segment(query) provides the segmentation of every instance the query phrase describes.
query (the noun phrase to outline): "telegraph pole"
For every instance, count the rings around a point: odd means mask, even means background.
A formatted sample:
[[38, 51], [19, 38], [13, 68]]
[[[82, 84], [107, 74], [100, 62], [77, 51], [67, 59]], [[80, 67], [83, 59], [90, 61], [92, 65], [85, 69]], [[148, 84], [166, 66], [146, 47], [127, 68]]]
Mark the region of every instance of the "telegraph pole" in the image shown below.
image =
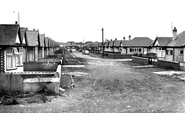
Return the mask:
[[104, 56], [104, 29], [102, 27], [102, 59]]

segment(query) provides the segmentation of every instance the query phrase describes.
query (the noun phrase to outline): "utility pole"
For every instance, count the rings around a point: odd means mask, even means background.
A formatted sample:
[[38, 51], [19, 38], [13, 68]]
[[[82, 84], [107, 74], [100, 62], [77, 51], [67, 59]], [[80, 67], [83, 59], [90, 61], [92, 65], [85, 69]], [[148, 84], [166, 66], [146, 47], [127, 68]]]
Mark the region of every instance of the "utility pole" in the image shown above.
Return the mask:
[[102, 27], [102, 59], [104, 56], [104, 29]]
[[[18, 20], [17, 21], [20, 26], [20, 12], [17, 12], [18, 14]], [[13, 13], [17, 13], [15, 12], [17, 11], [13, 11]]]
[[18, 23], [20, 26], [20, 13], [18, 11]]

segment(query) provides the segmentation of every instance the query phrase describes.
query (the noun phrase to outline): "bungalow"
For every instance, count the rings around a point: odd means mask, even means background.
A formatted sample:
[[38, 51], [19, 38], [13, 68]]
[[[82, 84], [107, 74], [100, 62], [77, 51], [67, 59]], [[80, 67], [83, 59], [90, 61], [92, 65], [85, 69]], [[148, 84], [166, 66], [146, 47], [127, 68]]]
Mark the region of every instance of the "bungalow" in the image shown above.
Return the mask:
[[119, 40], [115, 39], [114, 42], [113, 51], [116, 53], [121, 53], [121, 44], [122, 40]]
[[50, 38], [48, 38], [48, 45], [49, 55], [52, 55], [53, 53], [53, 40]]
[[39, 35], [39, 31], [37, 30], [26, 30], [26, 34], [27, 44], [27, 60], [30, 61], [37, 61], [38, 59], [38, 47], [39, 43], [38, 45]]
[[21, 42], [20, 33], [20, 26], [17, 24], [1, 24], [0, 27], [0, 72], [7, 72], [13, 70], [18, 70], [16, 69], [20, 66], [22, 66], [22, 60], [21, 56], [23, 56], [18, 52], [22, 52]]
[[157, 54], [157, 58], [159, 59], [164, 60], [166, 53], [167, 44], [171, 41], [172, 41], [172, 37], [156, 37], [156, 38], [150, 46], [150, 52], [155, 53]]
[[129, 47], [128, 42], [131, 40], [124, 40], [122, 41], [120, 47], [121, 45], [121, 54], [128, 54], [127, 49], [128, 45]]
[[25, 28], [21, 27], [20, 30], [20, 36], [22, 43], [22, 48], [23, 46], [22, 51], [23, 52], [19, 51], [20, 55], [22, 55], [22, 63], [25, 62], [27, 62], [27, 45], [26, 32], [27, 28]]
[[70, 41], [66, 43], [65, 47], [66, 47], [68, 51], [76, 51], [77, 45], [74, 41]]
[[44, 42], [45, 34], [39, 34], [39, 40], [37, 41], [39, 41], [38, 54], [38, 58], [44, 58]]
[[136, 54], [134, 53], [141, 54], [146, 54], [148, 52], [149, 48], [149, 46], [152, 42], [152, 40], [150, 38], [146, 37], [136, 37], [131, 40], [123, 40], [121, 44], [122, 49], [121, 53], [124, 54], [122, 53], [131, 54]]
[[114, 41], [111, 39], [109, 43], [109, 46], [108, 51], [110, 52], [114, 52]]
[[167, 44], [167, 46], [165, 60], [170, 61], [172, 61], [185, 62], [185, 53], [184, 55], [185, 51], [185, 31], [184, 31], [177, 35], [177, 31], [176, 27], [174, 27], [173, 32], [173, 37], [172, 41]]
[[104, 50], [105, 52], [109, 52], [109, 41], [107, 41], [109, 40], [105, 41]]
[[49, 54], [49, 42], [47, 41], [49, 41], [48, 37], [45, 37], [44, 40], [44, 57], [47, 57]]

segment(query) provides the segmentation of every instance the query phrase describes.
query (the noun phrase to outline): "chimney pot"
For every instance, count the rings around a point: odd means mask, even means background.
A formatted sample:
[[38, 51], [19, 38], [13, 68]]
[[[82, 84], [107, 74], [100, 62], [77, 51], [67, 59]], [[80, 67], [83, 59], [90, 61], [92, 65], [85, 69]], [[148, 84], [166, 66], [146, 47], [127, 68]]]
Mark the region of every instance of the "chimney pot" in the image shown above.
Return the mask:
[[173, 39], [174, 41], [177, 37], [177, 31], [176, 27], [174, 27], [173, 32]]
[[131, 35], [129, 35], [129, 41], [131, 39]]
[[175, 28], [174, 26], [173, 32], [177, 32], [176, 26]]
[[15, 24], [18, 24], [17, 20], [16, 22], [15, 20]]

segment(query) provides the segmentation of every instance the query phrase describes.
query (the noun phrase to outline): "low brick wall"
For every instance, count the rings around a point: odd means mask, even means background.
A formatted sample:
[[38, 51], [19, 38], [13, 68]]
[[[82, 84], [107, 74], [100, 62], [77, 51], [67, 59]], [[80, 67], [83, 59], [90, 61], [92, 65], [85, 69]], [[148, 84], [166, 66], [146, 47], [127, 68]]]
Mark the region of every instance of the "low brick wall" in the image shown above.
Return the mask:
[[58, 63], [57, 65], [57, 63], [53, 63], [41, 62], [25, 62], [23, 63], [24, 71], [56, 71]]
[[157, 62], [157, 66], [160, 67], [168, 69], [171, 69], [180, 70], [180, 63], [178, 62], [172, 61], [158, 60]]
[[132, 62], [142, 64], [148, 64], [148, 58], [144, 58], [140, 57], [132, 56]]
[[132, 55], [133, 54], [124, 54], [112, 53], [108, 53], [108, 58], [121, 59], [131, 59]]

